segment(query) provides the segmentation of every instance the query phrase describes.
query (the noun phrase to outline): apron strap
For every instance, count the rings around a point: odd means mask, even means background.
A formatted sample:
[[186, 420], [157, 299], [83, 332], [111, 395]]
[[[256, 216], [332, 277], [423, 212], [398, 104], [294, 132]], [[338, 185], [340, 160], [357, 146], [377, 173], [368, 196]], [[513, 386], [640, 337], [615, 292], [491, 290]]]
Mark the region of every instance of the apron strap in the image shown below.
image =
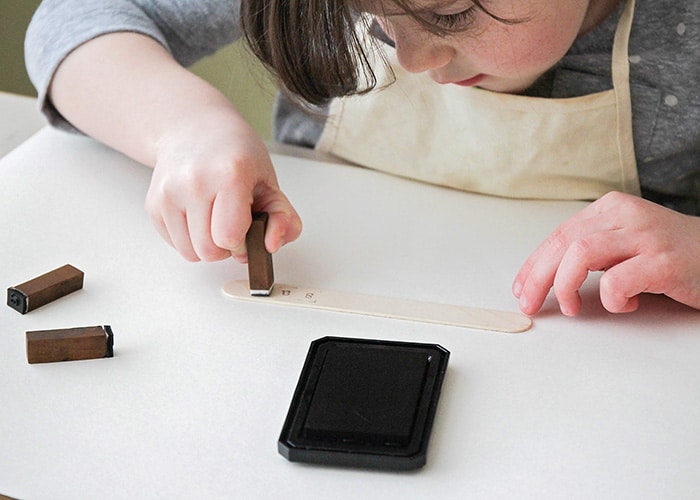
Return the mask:
[[630, 71], [628, 50], [634, 12], [635, 0], [627, 0], [626, 5], [620, 19], [615, 33], [612, 56], [612, 79], [617, 103], [618, 145], [623, 175], [622, 183], [625, 192], [640, 195], [641, 191], [637, 172], [632, 125], [632, 109], [629, 76]]

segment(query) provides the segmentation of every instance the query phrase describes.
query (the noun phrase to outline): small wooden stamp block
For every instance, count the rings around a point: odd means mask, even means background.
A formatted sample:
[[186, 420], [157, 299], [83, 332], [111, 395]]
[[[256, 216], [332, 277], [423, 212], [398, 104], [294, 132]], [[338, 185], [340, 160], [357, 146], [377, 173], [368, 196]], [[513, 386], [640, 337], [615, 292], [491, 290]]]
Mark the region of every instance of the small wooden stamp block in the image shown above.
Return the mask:
[[249, 286], [251, 295], [269, 296], [274, 285], [274, 277], [272, 255], [266, 250], [264, 241], [268, 218], [268, 214], [264, 212], [254, 212], [251, 225], [246, 236], [246, 243], [248, 259]]
[[7, 289], [7, 305], [23, 314], [71, 293], [83, 287], [84, 273], [71, 265], [68, 264], [16, 286]]
[[100, 326], [82, 327], [63, 329], [30, 331], [26, 332], [26, 341], [27, 359], [30, 364], [103, 358], [113, 357], [113, 335], [110, 325]]

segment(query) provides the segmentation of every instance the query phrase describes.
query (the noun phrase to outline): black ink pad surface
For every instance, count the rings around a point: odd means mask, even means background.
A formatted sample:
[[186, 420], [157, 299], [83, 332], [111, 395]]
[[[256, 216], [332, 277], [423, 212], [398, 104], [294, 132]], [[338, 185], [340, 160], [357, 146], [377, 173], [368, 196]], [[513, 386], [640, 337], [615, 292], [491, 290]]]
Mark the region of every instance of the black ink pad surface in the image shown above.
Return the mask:
[[428, 442], [450, 353], [440, 345], [430, 344], [328, 337], [312, 341], [278, 444], [279, 452], [291, 461], [397, 470], [417, 469], [425, 464]]

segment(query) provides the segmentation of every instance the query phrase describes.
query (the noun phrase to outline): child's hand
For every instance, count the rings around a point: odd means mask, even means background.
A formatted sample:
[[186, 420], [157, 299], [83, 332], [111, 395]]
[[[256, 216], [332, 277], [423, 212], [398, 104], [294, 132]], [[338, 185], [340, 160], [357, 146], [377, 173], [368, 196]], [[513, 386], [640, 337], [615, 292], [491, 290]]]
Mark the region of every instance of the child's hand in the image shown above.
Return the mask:
[[251, 210], [267, 211], [270, 215], [265, 241], [268, 251], [273, 252], [299, 236], [301, 229], [300, 219], [280, 189], [267, 151], [262, 141], [224, 95], [210, 84], [181, 66], [161, 44], [148, 36], [129, 32], [118, 32], [99, 36], [76, 48], [61, 64], [55, 74], [50, 89], [50, 98], [62, 115], [80, 130], [146, 165], [155, 167], [146, 200], [146, 208], [160, 234], [188, 260], [220, 260], [232, 255], [239, 261], [246, 261], [245, 236], [251, 222]]
[[576, 315], [582, 306], [578, 291], [590, 271], [604, 271], [600, 281], [600, 295], [603, 306], [610, 312], [629, 312], [637, 309], [639, 293], [664, 294], [691, 307], [700, 308], [700, 218], [687, 216], [634, 196], [615, 192], [610, 193], [593, 203], [561, 225], [529, 257], [515, 278], [512, 291], [520, 300], [520, 307], [523, 312], [533, 315], [540, 309], [550, 288], [554, 286], [556, 297], [564, 314], [570, 316]]
[[157, 157], [152, 179], [146, 200], [146, 208], [159, 232], [182, 256], [191, 261], [203, 260], [208, 261], [220, 260], [232, 256], [242, 262], [246, 262], [245, 236], [251, 222], [251, 210], [266, 211], [270, 215], [265, 242], [267, 250], [274, 253], [283, 245], [297, 238], [301, 230], [301, 222], [296, 212], [280, 189], [267, 151], [261, 139], [238, 115], [225, 108], [200, 109], [162, 137], [157, 146]]

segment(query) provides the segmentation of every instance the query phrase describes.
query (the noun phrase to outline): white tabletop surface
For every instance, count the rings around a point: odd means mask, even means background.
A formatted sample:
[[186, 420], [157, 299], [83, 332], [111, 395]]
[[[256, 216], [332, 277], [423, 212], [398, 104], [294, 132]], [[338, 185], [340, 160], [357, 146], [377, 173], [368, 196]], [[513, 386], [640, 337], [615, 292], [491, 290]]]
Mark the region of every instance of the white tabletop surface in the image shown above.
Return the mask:
[[0, 157], [2, 157], [40, 129], [46, 124], [46, 120], [40, 113], [37, 108], [36, 99], [29, 97], [0, 91]]
[[[550, 297], [528, 333], [514, 335], [371, 317], [233, 301], [222, 296], [223, 282], [247, 277], [246, 267], [231, 261], [189, 264], [159, 239], [142, 207], [151, 171], [86, 138], [44, 129], [0, 161], [1, 276], [5, 289], [69, 262], [85, 272], [85, 289], [22, 316], [7, 306], [0, 307], [0, 493], [23, 499], [196, 498], [356, 498], [584, 499], [697, 498], [700, 487], [700, 313], [661, 297], [645, 297], [639, 312], [621, 316], [605, 313], [597, 299], [596, 275], [583, 287], [584, 307], [577, 319], [563, 318]], [[517, 311], [509, 286], [522, 261], [555, 226], [581, 207], [581, 203], [515, 201], [465, 194], [353, 167], [273, 155], [281, 183], [306, 223], [302, 237], [275, 255], [275, 273], [280, 282], [331, 289]], [[277, 451], [276, 443], [310, 342], [326, 335], [436, 343], [452, 352], [424, 469], [411, 473], [393, 473], [288, 463]], [[111, 324], [115, 337], [115, 358], [29, 366], [25, 356], [25, 330]]]

